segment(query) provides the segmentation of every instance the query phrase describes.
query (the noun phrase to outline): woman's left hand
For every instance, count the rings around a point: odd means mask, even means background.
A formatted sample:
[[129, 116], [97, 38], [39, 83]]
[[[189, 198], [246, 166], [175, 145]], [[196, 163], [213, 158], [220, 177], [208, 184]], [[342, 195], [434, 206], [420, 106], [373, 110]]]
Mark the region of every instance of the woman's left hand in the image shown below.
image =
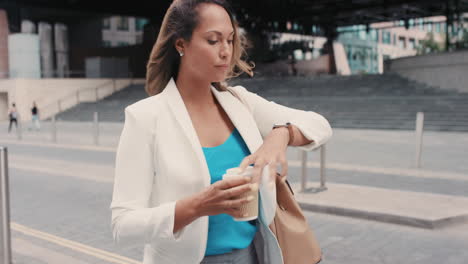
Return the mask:
[[251, 164], [254, 164], [252, 183], [256, 183], [260, 186], [263, 168], [268, 165], [270, 177], [271, 181], [275, 182], [277, 164], [281, 164], [282, 171], [280, 176], [283, 180], [286, 179], [288, 168], [286, 153], [289, 140], [289, 132], [287, 128], [277, 128], [272, 130], [265, 139], [263, 143], [256, 152], [244, 158], [239, 166], [242, 171]]

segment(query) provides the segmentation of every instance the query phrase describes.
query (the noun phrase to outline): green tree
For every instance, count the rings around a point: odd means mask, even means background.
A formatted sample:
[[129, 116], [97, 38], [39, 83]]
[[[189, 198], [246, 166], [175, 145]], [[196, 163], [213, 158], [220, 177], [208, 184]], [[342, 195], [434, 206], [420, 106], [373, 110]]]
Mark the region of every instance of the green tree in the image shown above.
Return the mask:
[[443, 50], [443, 46], [435, 41], [434, 36], [432, 32], [427, 33], [427, 34], [425, 39], [421, 40], [419, 45], [417, 48], [417, 54], [419, 55], [431, 53], [438, 52]]
[[468, 48], [468, 29], [466, 28], [463, 29], [463, 34], [462, 38], [460, 42], [460, 48], [464, 48], [464, 49]]

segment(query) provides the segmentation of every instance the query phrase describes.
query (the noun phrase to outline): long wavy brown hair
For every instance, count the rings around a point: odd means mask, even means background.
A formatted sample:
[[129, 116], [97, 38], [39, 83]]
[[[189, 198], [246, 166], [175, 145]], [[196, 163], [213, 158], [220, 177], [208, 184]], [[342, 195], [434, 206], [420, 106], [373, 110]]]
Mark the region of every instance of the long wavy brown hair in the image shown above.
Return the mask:
[[147, 64], [146, 81], [145, 90], [149, 96], [155, 95], [163, 91], [172, 76], [176, 80], [180, 63], [180, 56], [175, 47], [175, 42], [178, 38], [182, 38], [187, 41], [191, 40], [193, 32], [199, 22], [199, 18], [196, 7], [202, 3], [211, 3], [216, 4], [224, 8], [230, 17], [234, 29], [233, 44], [233, 49], [230, 67], [225, 81], [211, 83], [218, 91], [227, 91], [227, 85], [226, 81], [230, 79], [238, 76], [244, 72], [252, 77], [255, 65], [252, 61], [251, 65], [242, 59], [247, 56], [246, 49], [250, 46], [245, 36], [239, 33], [238, 24], [233, 15], [231, 8], [227, 2], [222, 0], [173, 0], [165, 15], [156, 41], [153, 47]]

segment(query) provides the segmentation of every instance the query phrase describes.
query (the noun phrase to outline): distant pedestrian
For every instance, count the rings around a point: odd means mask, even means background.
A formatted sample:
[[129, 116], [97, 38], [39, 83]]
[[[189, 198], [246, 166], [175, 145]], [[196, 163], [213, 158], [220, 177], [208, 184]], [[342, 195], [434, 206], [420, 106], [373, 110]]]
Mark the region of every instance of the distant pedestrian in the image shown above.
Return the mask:
[[10, 133], [13, 122], [15, 124], [15, 128], [17, 131], [18, 127], [17, 121], [18, 115], [18, 113], [16, 108], [16, 104], [14, 103], [12, 103], [12, 107], [8, 110], [9, 122], [10, 120], [9, 124], [8, 133]]
[[40, 129], [40, 123], [38, 109], [36, 104], [34, 100], [33, 104], [33, 108], [32, 106], [31, 111], [32, 118], [31, 119], [32, 125], [38, 132]]
[[294, 54], [288, 56], [289, 61], [288, 62], [290, 65], [290, 72], [293, 76], [297, 76], [296, 60], [294, 56]]

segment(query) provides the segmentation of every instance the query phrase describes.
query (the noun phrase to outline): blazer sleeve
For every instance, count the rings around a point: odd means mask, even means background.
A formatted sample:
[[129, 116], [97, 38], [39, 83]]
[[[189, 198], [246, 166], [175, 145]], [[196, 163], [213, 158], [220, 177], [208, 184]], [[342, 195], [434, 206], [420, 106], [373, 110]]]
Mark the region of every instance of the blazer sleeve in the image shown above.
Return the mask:
[[155, 207], [148, 207], [149, 203], [155, 176], [153, 161], [152, 133], [149, 127], [152, 122], [146, 117], [148, 113], [140, 109], [136, 111], [129, 106], [125, 110], [125, 123], [119, 141], [116, 153], [115, 176], [114, 181], [112, 201], [110, 207], [112, 215], [111, 220], [111, 225], [114, 242], [118, 245], [133, 245], [162, 242], [164, 240], [177, 240], [181, 234], [185, 229], [181, 229], [177, 233], [173, 233], [175, 209], [175, 201], [161, 204]]
[[332, 137], [332, 129], [327, 119], [315, 112], [291, 108], [278, 104], [273, 101], [269, 101], [253, 92], [248, 91], [245, 87], [239, 85], [232, 87], [237, 93], [237, 94], [242, 97], [250, 110], [256, 122], [262, 136], [264, 138], [269, 134], [272, 128], [275, 123], [283, 123], [290, 122], [298, 128], [306, 138], [314, 142], [300, 146], [293, 146], [306, 151], [311, 151], [326, 143]]

